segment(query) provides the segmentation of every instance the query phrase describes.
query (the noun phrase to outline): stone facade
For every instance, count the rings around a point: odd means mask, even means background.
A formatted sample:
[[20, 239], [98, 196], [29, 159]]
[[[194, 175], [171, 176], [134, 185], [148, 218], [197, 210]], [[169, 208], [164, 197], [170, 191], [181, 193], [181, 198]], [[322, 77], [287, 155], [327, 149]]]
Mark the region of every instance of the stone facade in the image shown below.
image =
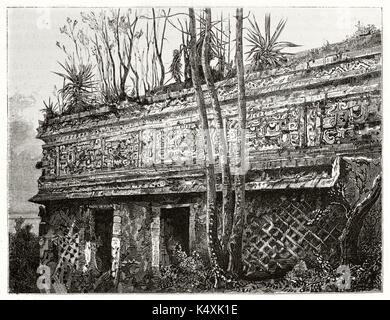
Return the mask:
[[[381, 145], [381, 46], [324, 56], [320, 59], [262, 73], [248, 74], [246, 80], [249, 164], [250, 168], [247, 177], [248, 200], [243, 243], [244, 273], [248, 276], [272, 274], [289, 265], [291, 258], [299, 258], [311, 250], [320, 251], [331, 259], [338, 253], [335, 245], [347, 218], [342, 206], [334, 204], [340, 183], [348, 191], [346, 198], [352, 203], [364, 195], [365, 189], [355, 183], [367, 186], [380, 171]], [[39, 193], [31, 199], [46, 206], [46, 212], [42, 220], [42, 264], [51, 264], [52, 274], [58, 282], [66, 282], [66, 268], [81, 270], [100, 267], [96, 257], [99, 235], [94, 234], [94, 214], [99, 210], [112, 213], [111, 248], [111, 276], [120, 281], [121, 264], [134, 263], [137, 277], [141, 278], [150, 272], [157, 273], [161, 262], [161, 228], [162, 210], [181, 208], [188, 217], [187, 239], [190, 250], [206, 252], [204, 154], [199, 133], [198, 113], [192, 89], [153, 97], [150, 105], [125, 104], [116, 106], [104, 106], [91, 111], [54, 118], [38, 127], [38, 138], [43, 140], [42, 176], [39, 180]], [[228, 79], [217, 84], [230, 150], [234, 150], [237, 121], [237, 89], [235, 79]], [[213, 110], [209, 107], [210, 128], [214, 147], [219, 145]], [[359, 158], [368, 169], [356, 179], [348, 178], [356, 169], [356, 164]], [[217, 168], [217, 189], [221, 190], [217, 146], [214, 151]], [[210, 104], [209, 96], [205, 89], [206, 103]], [[376, 162], [375, 170], [366, 164]]]

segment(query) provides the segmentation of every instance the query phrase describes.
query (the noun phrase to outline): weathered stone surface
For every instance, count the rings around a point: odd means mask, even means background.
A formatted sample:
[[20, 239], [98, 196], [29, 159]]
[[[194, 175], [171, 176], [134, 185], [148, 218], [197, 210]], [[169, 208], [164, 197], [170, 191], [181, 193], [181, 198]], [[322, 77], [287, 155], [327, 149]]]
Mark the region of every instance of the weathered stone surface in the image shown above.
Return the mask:
[[[39, 137], [45, 141], [42, 165], [43, 173], [40, 182], [40, 192], [35, 201], [43, 201], [52, 197], [76, 198], [82, 194], [86, 197], [96, 196], [141, 194], [149, 192], [169, 192], [204, 192], [196, 184], [191, 187], [181, 187], [177, 188], [165, 179], [167, 170], [178, 173], [182, 172], [191, 179], [191, 170], [201, 169], [204, 163], [203, 151], [198, 126], [198, 116], [195, 103], [188, 93], [184, 102], [179, 99], [153, 103], [137, 114], [125, 108], [112, 112], [110, 108], [103, 107], [92, 114], [87, 112], [75, 117], [71, 115], [55, 119], [48, 125], [39, 129]], [[381, 60], [380, 49], [374, 49], [349, 54], [343, 58], [330, 62], [325, 60], [306, 69], [297, 68], [285, 74], [251, 75], [246, 83], [248, 99], [248, 148], [251, 167], [263, 167], [271, 158], [274, 164], [283, 158], [282, 153], [295, 153], [294, 159], [311, 158], [313, 162], [326, 151], [331, 156], [348, 153], [355, 154], [358, 147], [363, 154], [376, 146], [380, 148], [381, 132], [381, 105], [380, 82]], [[232, 151], [235, 147], [236, 105], [227, 99], [222, 106], [228, 132], [229, 146]], [[219, 84], [219, 95], [223, 102], [223, 97], [232, 95], [236, 90], [234, 82], [230, 80]], [[211, 129], [215, 158], [218, 164], [218, 140], [213, 119]], [[148, 177], [152, 178], [141, 186], [137, 183], [126, 182], [120, 177], [133, 177], [137, 180]], [[84, 176], [90, 178], [88, 182], [73, 183]], [[116, 191], [114, 181], [120, 183], [122, 192]], [[312, 157], [306, 157], [299, 154], [299, 149]], [[89, 184], [92, 191], [81, 190]], [[209, 109], [211, 119], [213, 115]]]
[[[319, 252], [332, 262], [338, 261], [340, 252], [337, 242], [348, 217], [342, 205], [338, 204], [340, 185], [344, 188], [345, 199], [352, 205], [366, 194], [374, 176], [380, 174], [382, 111], [381, 84], [381, 47], [374, 47], [325, 57], [261, 73], [246, 75], [248, 141], [250, 171], [247, 175], [247, 211], [243, 241], [243, 259], [244, 273], [248, 276], [265, 276], [289, 269], [293, 262], [313, 252]], [[111, 238], [111, 277], [121, 285], [131, 287], [158, 272], [160, 265], [160, 216], [162, 207], [189, 206], [189, 236], [190, 248], [205, 256], [207, 252], [203, 147], [199, 138], [198, 111], [191, 89], [179, 93], [156, 96], [149, 106], [105, 106], [89, 111], [53, 119], [38, 129], [38, 138], [43, 139], [42, 175], [39, 181], [39, 192], [32, 200], [46, 205], [47, 216], [43, 220], [46, 230], [42, 238], [41, 262], [51, 268], [51, 273], [59, 283], [69, 285], [75, 272], [99, 271], [96, 255], [99, 245], [95, 230], [94, 209], [105, 208], [113, 211]], [[235, 79], [228, 79], [217, 84], [230, 150], [234, 153], [237, 122], [237, 88]], [[380, 235], [380, 204], [376, 203], [366, 218], [360, 242], [370, 241], [368, 227]], [[216, 126], [207, 91], [205, 92], [217, 169], [217, 191], [221, 190]]]

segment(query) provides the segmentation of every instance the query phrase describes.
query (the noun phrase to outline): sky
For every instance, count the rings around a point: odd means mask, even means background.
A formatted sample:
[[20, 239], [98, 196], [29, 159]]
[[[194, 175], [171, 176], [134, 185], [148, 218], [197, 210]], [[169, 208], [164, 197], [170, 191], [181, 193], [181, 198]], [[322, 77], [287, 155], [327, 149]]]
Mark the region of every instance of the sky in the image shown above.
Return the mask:
[[[64, 57], [56, 46], [56, 40], [64, 41], [64, 36], [60, 34], [59, 28], [65, 24], [67, 16], [73, 19], [80, 19], [80, 11], [89, 12], [91, 8], [54, 8], [50, 9], [28, 8], [8, 8], [8, 88], [9, 156], [12, 164], [9, 168], [9, 199], [10, 211], [25, 212], [37, 211], [37, 207], [27, 202], [28, 198], [32, 197], [37, 192], [36, 181], [40, 174], [39, 170], [34, 169], [35, 164], [41, 156], [41, 142], [35, 138], [38, 119], [42, 119], [42, 100], [47, 100], [53, 93], [54, 85], [61, 86], [61, 79], [52, 71], [60, 71], [58, 61], [62, 61]], [[271, 13], [271, 31], [281, 18], [287, 18], [287, 23], [280, 38], [301, 45], [294, 51], [300, 51], [322, 46], [327, 41], [332, 43], [341, 41], [354, 32], [358, 20], [363, 24], [373, 24], [381, 29], [381, 10], [377, 8], [274, 8], [248, 8], [244, 8], [244, 16], [250, 14], [255, 16], [263, 31], [264, 13]], [[171, 60], [172, 51], [179, 46], [180, 37], [175, 29], [168, 25], [163, 59], [168, 62]], [[212, 8], [213, 15], [222, 13], [224, 17], [234, 16], [235, 8]], [[185, 8], [173, 8], [171, 13], [184, 12]], [[145, 14], [147, 9], [137, 8], [139, 14]], [[234, 35], [234, 18], [232, 18], [232, 34]], [[97, 12], [102, 9], [92, 9]]]

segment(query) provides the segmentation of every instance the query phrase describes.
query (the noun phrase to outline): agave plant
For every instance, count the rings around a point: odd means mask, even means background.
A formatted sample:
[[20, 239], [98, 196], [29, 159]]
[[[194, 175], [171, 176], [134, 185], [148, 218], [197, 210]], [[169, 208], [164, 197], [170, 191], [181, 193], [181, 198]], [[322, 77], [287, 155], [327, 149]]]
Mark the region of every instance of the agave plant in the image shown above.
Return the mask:
[[45, 120], [48, 120], [53, 118], [58, 115], [57, 108], [58, 108], [58, 104], [53, 102], [49, 97], [48, 102], [44, 101], [43, 102], [45, 108], [40, 110], [44, 113], [44, 116]]
[[64, 79], [64, 83], [63, 87], [59, 90], [59, 94], [61, 94], [66, 108], [66, 111], [70, 112], [75, 111], [75, 112], [83, 110], [91, 105], [91, 97], [93, 92], [94, 86], [93, 76], [92, 65], [87, 65], [81, 64], [77, 66], [74, 61], [70, 63], [67, 61], [63, 64], [59, 63], [62, 68], [64, 69], [65, 73], [53, 72], [60, 76]]
[[261, 31], [255, 17], [253, 17], [253, 21], [249, 18], [250, 27], [245, 38], [250, 44], [250, 50], [246, 53], [251, 61], [251, 69], [254, 71], [263, 70], [269, 68], [277, 67], [283, 65], [287, 60], [287, 56], [292, 53], [280, 52], [284, 49], [290, 47], [295, 47], [300, 46], [291, 42], [283, 41], [277, 41], [284, 28], [287, 21], [282, 19], [279, 22], [273, 34], [271, 35], [270, 25], [271, 23], [271, 18], [270, 14], [265, 14], [265, 28], [264, 37]]

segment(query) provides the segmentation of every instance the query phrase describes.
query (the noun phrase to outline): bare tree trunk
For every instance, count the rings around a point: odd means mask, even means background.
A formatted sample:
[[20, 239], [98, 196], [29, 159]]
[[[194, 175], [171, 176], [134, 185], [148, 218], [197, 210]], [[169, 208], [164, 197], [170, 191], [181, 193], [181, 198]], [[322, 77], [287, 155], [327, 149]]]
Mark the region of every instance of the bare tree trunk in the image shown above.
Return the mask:
[[[163, 63], [162, 54], [163, 45], [165, 38], [165, 33], [167, 21], [168, 17], [166, 17], [164, 23], [161, 37], [161, 41], [160, 48], [158, 47], [157, 36], [156, 17], [154, 8], [152, 8], [153, 20], [153, 27], [154, 41], [154, 45], [156, 53], [156, 55], [160, 65], [160, 69], [161, 73], [159, 85], [160, 87], [164, 86], [165, 72], [164, 61]], [[170, 9], [169, 8], [168, 15], [169, 16]]]
[[217, 93], [212, 76], [208, 59], [209, 55], [211, 23], [211, 11], [208, 7], [206, 10], [206, 17], [205, 38], [202, 45], [202, 64], [205, 78], [212, 101], [216, 117], [218, 127], [219, 147], [219, 153], [222, 175], [222, 199], [223, 203], [222, 210], [222, 219], [223, 223], [222, 228], [222, 256], [219, 263], [223, 269], [227, 269], [228, 259], [228, 244], [232, 228], [232, 223], [234, 212], [233, 194], [229, 160], [228, 155], [228, 150], [223, 123], [222, 113]]
[[149, 55], [150, 49], [149, 30], [149, 23], [147, 22], [145, 37], [146, 35], [146, 43], [147, 47], [146, 52], [146, 85], [144, 82], [144, 87], [145, 95], [149, 95], [150, 93], [150, 88], [149, 73], [149, 61], [150, 53]]
[[102, 26], [103, 38], [105, 42], [108, 55], [109, 59], [111, 62], [113, 83], [113, 87], [116, 95], [118, 98], [119, 94], [116, 83], [116, 74], [115, 69], [116, 67], [115, 62], [113, 58], [111, 47], [109, 43], [109, 37], [107, 29], [107, 25], [105, 24], [106, 25]]
[[344, 229], [340, 237], [341, 257], [341, 264], [350, 264], [348, 263], [358, 264], [358, 240], [363, 223], [365, 217], [366, 217], [370, 210], [381, 195], [381, 178], [379, 174], [375, 179], [371, 190], [367, 196], [356, 204], [353, 209], [349, 212], [347, 221]]
[[188, 28], [187, 21], [185, 21], [185, 24], [186, 28], [184, 28], [184, 26], [182, 22], [178, 18], [178, 22], [180, 26], [182, 41], [182, 45], [181, 43], [180, 49], [183, 54], [184, 68], [183, 76], [184, 74], [184, 83], [187, 84], [190, 80], [191, 76], [190, 72], [190, 68], [188, 52]]
[[139, 100], [139, 76], [137, 71], [130, 63], [129, 66], [131, 70], [135, 77], [135, 81], [133, 82], [135, 87], [135, 92], [137, 100]]
[[188, 49], [189, 37], [188, 26], [187, 21], [185, 21], [186, 31], [186, 41], [184, 49], [184, 53], [185, 69], [185, 76], [186, 82], [191, 82], [192, 80], [190, 63], [189, 62], [189, 54]]
[[101, 79], [103, 83], [102, 85], [104, 89], [104, 90], [102, 91], [107, 92], [109, 87], [107, 83], [106, 77], [104, 69], [104, 62], [103, 57], [99, 48], [99, 44], [96, 32], [95, 35], [95, 41], [91, 36], [91, 40], [96, 50], [96, 54], [95, 57], [97, 62], [98, 68], [100, 75]]
[[[120, 40], [119, 21], [120, 17], [118, 8], [118, 15], [116, 19], [116, 32], [114, 35], [116, 39], [117, 47], [117, 52], [120, 64], [119, 65], [120, 76], [119, 93], [119, 100], [124, 100], [127, 98], [126, 89], [126, 81], [128, 77], [130, 69], [130, 67], [137, 79], [136, 80], [137, 85], [136, 90], [137, 94], [137, 98], [139, 97], [138, 90], [138, 75], [132, 67], [132, 55], [135, 37], [134, 34], [138, 19], [137, 16], [134, 20], [132, 24], [130, 20], [129, 14], [126, 15], [129, 26], [125, 34], [127, 37], [128, 44], [126, 43], [126, 39], [123, 39], [124, 47], [123, 53], [120, 49]], [[125, 62], [126, 56], [127, 58], [127, 62]]]
[[223, 43], [223, 15], [221, 11], [221, 24], [220, 29], [221, 27], [220, 34], [220, 44], [219, 65], [219, 71], [220, 77], [222, 77], [223, 79], [224, 71], [225, 52], [225, 47]]
[[236, 11], [236, 59], [238, 90], [238, 132], [237, 136], [238, 152], [238, 172], [236, 172], [235, 183], [235, 213], [233, 223], [233, 231], [230, 240], [230, 253], [228, 270], [233, 274], [240, 275], [242, 271], [242, 263], [241, 259], [242, 255], [242, 244], [243, 222], [245, 214], [245, 188], [246, 160], [246, 113], [245, 90], [244, 76], [243, 53], [243, 42], [242, 38], [243, 22], [243, 9], [239, 7]]
[[216, 187], [214, 161], [208, 122], [207, 116], [207, 112], [199, 74], [199, 63], [196, 48], [196, 22], [193, 8], [189, 8], [190, 26], [190, 32], [191, 36], [190, 41], [190, 59], [192, 78], [199, 114], [201, 127], [200, 130], [204, 143], [206, 155], [206, 186], [207, 190], [206, 201], [206, 227], [207, 233], [208, 251], [211, 264], [216, 264], [220, 255], [220, 250], [217, 232], [216, 205]]
[[228, 24], [228, 55], [227, 62], [230, 66], [230, 49], [231, 51], [230, 44], [231, 33], [230, 24], [230, 15], [229, 13]]

